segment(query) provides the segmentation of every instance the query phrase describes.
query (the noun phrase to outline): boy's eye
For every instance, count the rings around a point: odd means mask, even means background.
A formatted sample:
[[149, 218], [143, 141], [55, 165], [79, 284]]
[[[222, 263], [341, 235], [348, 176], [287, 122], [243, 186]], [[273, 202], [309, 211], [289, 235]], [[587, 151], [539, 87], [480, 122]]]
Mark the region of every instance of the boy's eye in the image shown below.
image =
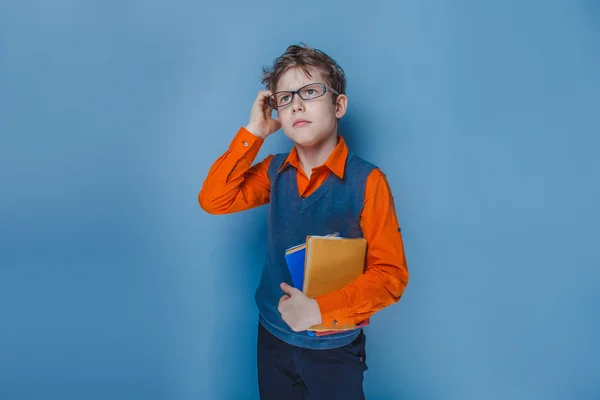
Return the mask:
[[288, 101], [290, 96], [289, 95], [285, 95], [281, 97], [280, 97], [279, 101], [282, 102], [286, 102]]
[[305, 92], [305, 94], [309, 95], [313, 95], [315, 92], [315, 90], [313, 89], [307, 89]]

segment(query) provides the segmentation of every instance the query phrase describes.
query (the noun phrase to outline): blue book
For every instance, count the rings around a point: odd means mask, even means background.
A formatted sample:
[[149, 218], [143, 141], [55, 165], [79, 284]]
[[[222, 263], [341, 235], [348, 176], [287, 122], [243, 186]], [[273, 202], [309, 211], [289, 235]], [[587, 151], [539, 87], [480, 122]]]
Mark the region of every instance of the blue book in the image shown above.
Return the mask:
[[302, 244], [287, 250], [285, 257], [286, 261], [292, 280], [294, 287], [302, 291], [303, 286], [304, 274], [304, 264], [306, 249], [306, 244]]

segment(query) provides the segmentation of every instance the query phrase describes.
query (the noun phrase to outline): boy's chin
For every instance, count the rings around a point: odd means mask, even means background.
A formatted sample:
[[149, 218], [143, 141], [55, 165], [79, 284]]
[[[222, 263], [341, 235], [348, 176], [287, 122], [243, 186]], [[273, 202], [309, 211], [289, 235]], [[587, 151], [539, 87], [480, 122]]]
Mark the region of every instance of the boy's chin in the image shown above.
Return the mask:
[[308, 132], [296, 132], [288, 137], [297, 145], [304, 147], [314, 147], [327, 140], [327, 135], [319, 135]]
[[314, 146], [314, 145], [319, 142], [313, 137], [310, 138], [306, 137], [302, 137], [301, 134], [298, 138], [298, 136], [293, 139], [294, 143], [298, 145], [303, 147], [307, 147]]

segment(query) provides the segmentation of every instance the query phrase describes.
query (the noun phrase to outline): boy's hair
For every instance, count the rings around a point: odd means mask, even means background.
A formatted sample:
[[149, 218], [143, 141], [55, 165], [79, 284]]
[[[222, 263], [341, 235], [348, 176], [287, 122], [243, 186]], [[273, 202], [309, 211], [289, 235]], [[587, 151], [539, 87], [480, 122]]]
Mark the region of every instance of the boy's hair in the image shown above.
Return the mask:
[[290, 45], [285, 52], [275, 60], [273, 66], [269, 67], [263, 67], [263, 75], [262, 82], [268, 90], [275, 92], [278, 81], [282, 74], [290, 68], [297, 67], [304, 71], [307, 76], [311, 78], [310, 68], [318, 68], [325, 76], [328, 82], [324, 82], [334, 89], [340, 94], [345, 94], [346, 86], [346, 80], [344, 71], [333, 59], [323, 52], [317, 49], [311, 48], [301, 42], [299, 45]]

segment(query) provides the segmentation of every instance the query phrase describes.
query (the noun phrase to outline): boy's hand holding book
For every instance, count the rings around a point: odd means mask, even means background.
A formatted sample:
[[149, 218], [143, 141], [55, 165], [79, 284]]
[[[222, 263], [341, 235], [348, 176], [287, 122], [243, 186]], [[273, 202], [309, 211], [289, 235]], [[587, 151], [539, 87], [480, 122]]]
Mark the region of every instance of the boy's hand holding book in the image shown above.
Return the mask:
[[[336, 232], [325, 236], [318, 236], [308, 235], [306, 242], [293, 247], [286, 250], [285, 258], [296, 290], [307, 298], [316, 302], [315, 298], [341, 289], [350, 284], [364, 273], [367, 243], [364, 238], [343, 238]], [[314, 306], [319, 312], [319, 321], [305, 328], [310, 332], [315, 332], [319, 336], [362, 327], [370, 323], [368, 318], [357, 324], [339, 324], [334, 320], [332, 326], [323, 326], [318, 303]], [[304, 328], [306, 324], [302, 323], [300, 327]], [[283, 295], [282, 300], [287, 297]]]
[[281, 283], [281, 288], [286, 294], [282, 296], [279, 302], [278, 309], [282, 316], [282, 319], [289, 325], [292, 330], [297, 332], [306, 330], [314, 325], [320, 324], [322, 321], [320, 309], [316, 300], [308, 297], [301, 291], [285, 283]]

